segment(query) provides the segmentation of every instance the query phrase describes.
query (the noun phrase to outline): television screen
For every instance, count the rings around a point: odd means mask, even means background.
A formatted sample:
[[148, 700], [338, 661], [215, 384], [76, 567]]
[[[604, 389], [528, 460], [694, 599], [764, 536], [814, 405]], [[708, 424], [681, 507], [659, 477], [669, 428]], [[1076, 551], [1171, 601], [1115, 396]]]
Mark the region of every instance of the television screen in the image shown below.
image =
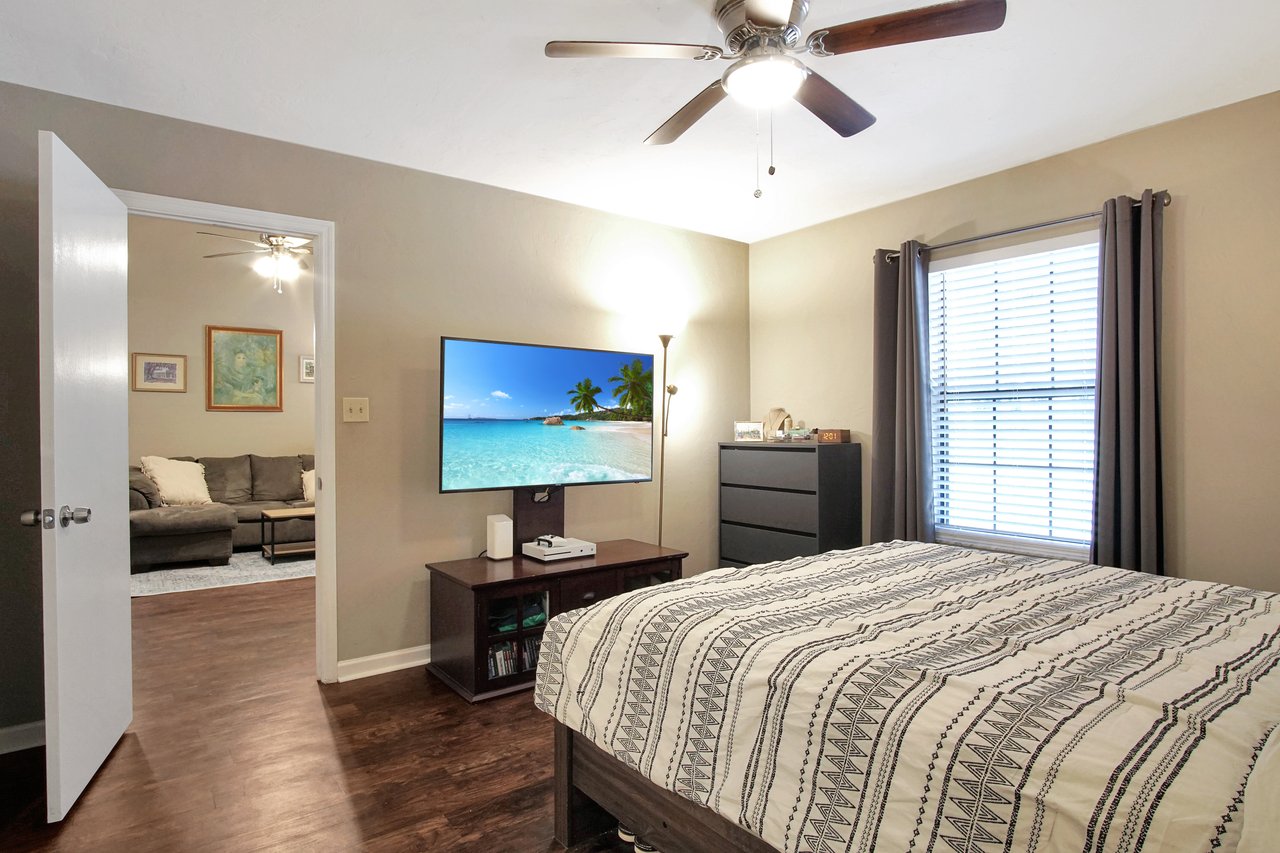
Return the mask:
[[653, 417], [653, 355], [445, 337], [441, 339], [441, 369], [440, 492], [451, 492], [536, 486], [649, 481], [652, 477]]

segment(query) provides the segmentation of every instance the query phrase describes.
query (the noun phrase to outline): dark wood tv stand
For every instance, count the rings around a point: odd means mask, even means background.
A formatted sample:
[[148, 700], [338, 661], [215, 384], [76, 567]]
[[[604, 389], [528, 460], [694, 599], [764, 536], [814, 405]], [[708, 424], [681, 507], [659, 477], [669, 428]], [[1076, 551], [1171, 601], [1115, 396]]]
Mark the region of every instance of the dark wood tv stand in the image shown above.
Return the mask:
[[632, 540], [598, 542], [595, 556], [545, 563], [518, 555], [508, 560], [468, 559], [426, 564], [430, 574], [430, 662], [426, 669], [471, 702], [532, 687], [543, 628], [549, 618], [562, 612], [589, 605], [622, 592], [679, 579], [687, 552]]

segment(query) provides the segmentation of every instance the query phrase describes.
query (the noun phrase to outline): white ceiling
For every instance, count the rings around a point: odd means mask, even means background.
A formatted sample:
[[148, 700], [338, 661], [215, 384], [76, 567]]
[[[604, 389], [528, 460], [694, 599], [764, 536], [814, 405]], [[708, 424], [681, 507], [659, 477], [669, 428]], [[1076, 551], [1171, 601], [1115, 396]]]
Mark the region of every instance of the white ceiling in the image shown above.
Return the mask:
[[[1275, 0], [1010, 0], [1006, 25], [996, 32], [808, 61], [880, 119], [869, 131], [843, 140], [795, 103], [774, 114], [776, 177], [762, 177], [763, 197], [757, 200], [755, 114], [727, 100], [671, 146], [643, 146], [642, 140], [726, 67], [724, 62], [546, 59], [542, 45], [552, 39], [667, 41], [721, 44], [708, 0], [509, 0], [449, 3], [414, 0], [218, 0], [116, 0], [0, 3], [0, 80], [485, 183], [748, 242], [755, 241], [1224, 104], [1280, 90], [1280, 3]], [[814, 0], [804, 31], [922, 5], [931, 0]]]

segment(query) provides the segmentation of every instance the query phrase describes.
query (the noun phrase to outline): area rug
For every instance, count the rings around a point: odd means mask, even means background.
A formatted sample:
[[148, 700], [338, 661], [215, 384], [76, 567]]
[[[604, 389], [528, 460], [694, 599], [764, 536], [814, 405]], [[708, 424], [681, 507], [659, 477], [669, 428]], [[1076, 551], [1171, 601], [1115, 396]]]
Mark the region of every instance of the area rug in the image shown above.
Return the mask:
[[131, 597], [138, 597], [212, 588], [311, 577], [315, 575], [315, 559], [281, 558], [274, 566], [258, 552], [233, 553], [228, 566], [195, 566], [187, 568], [165, 569], [131, 575]]

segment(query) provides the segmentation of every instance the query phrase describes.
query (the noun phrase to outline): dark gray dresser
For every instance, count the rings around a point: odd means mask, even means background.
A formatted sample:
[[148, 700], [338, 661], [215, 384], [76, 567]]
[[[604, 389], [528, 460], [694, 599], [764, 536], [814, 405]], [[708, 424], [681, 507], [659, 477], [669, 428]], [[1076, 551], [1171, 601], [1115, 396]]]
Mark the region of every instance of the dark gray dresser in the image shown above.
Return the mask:
[[861, 465], [861, 444], [773, 443], [720, 443], [720, 566], [741, 566], [821, 553], [830, 550], [856, 547], [862, 544]]

